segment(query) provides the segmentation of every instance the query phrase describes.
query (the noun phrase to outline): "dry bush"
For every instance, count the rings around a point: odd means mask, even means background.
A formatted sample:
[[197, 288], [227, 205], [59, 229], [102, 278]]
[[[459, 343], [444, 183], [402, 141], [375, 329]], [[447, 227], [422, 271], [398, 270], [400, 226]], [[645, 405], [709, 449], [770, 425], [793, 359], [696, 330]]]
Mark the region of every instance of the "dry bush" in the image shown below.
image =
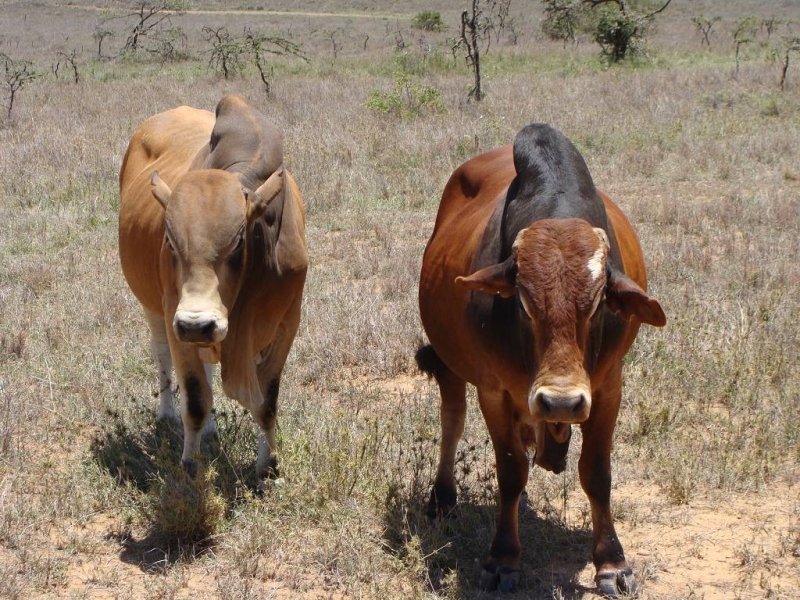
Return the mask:
[[194, 479], [189, 477], [181, 468], [174, 466], [164, 474], [159, 474], [154, 494], [142, 506], [141, 518], [150, 525], [163, 544], [171, 545], [177, 543], [194, 543], [207, 541], [212, 535], [218, 532], [227, 508], [225, 500], [215, 488], [216, 472], [211, 468], [202, 468]]

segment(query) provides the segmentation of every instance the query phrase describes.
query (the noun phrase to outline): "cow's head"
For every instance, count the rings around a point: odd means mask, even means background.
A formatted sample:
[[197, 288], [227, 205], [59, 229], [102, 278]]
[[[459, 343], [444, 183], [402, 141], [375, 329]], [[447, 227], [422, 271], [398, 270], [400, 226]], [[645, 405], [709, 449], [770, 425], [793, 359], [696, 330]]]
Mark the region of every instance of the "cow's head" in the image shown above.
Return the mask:
[[532, 384], [528, 399], [530, 412], [535, 419], [556, 423], [580, 423], [589, 417], [591, 406], [590, 376], [586, 369], [592, 318], [602, 303], [625, 320], [633, 319], [656, 326], [664, 326], [666, 319], [661, 306], [632, 280], [611, 266], [608, 260], [609, 244], [606, 232], [581, 219], [550, 219], [536, 222], [520, 232], [513, 246], [513, 252], [507, 261], [480, 270], [468, 277], [458, 277], [455, 282], [470, 289], [509, 298], [516, 296], [520, 324], [531, 329], [533, 362]]
[[248, 225], [263, 215], [268, 205], [283, 189], [284, 175], [282, 165], [254, 192], [243, 189], [238, 176], [225, 171], [214, 169], [191, 171], [179, 179], [172, 191], [154, 171], [151, 177], [152, 193], [165, 209], [165, 235], [162, 255], [167, 254], [171, 270], [168, 293], [174, 297], [168, 304], [174, 305], [173, 330], [178, 341], [216, 349], [218, 359], [219, 344], [227, 335], [229, 314], [240, 290], [246, 269]]

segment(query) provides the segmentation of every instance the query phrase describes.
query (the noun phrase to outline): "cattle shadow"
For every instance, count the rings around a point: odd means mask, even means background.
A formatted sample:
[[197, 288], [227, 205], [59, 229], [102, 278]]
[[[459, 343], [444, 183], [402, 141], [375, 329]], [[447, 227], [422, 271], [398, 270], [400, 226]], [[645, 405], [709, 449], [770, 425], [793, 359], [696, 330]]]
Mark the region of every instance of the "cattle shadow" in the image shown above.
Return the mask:
[[[204, 435], [198, 460], [202, 470], [194, 480], [187, 476], [180, 467], [183, 444], [183, 429], [180, 421], [158, 420], [151, 410], [137, 406], [135, 400], [131, 400], [131, 408], [123, 414], [109, 410], [104, 426], [94, 437], [90, 446], [91, 459], [116, 482], [117, 486], [130, 491], [130, 501], [138, 520], [146, 522], [145, 533], [138, 537], [126, 526], [127, 531], [110, 533], [108, 537], [121, 545], [120, 560], [136, 566], [146, 573], [158, 573], [178, 562], [191, 562], [212, 548], [211, 536], [198, 535], [196, 530], [189, 529], [188, 537], [175, 531], [184, 525], [179, 521], [197, 517], [197, 507], [190, 506], [187, 514], [185, 506], [172, 506], [164, 491], [178, 487], [200, 497], [200, 518], [210, 520], [216, 517], [202, 511], [209, 494], [222, 501], [221, 515], [228, 514], [258, 487], [254, 464], [257, 439], [246, 417], [235, 411], [216, 411], [217, 435]], [[214, 524], [208, 523], [211, 530]]]
[[[388, 550], [408, 563], [423, 561], [420, 570], [427, 585], [435, 592], [456, 590], [456, 597], [466, 599], [492, 597], [479, 587], [482, 565], [487, 558], [496, 527], [497, 505], [495, 500], [473, 499], [460, 500], [455, 510], [445, 518], [430, 519], [426, 513], [427, 496], [395, 497], [389, 500], [385, 514], [385, 538]], [[522, 572], [517, 590], [510, 594], [502, 594], [502, 598], [534, 600], [542, 599], [595, 597], [596, 590], [579, 584], [578, 576], [591, 560], [591, 527], [567, 524], [553, 515], [540, 514], [526, 504], [520, 511], [520, 537], [522, 544]]]

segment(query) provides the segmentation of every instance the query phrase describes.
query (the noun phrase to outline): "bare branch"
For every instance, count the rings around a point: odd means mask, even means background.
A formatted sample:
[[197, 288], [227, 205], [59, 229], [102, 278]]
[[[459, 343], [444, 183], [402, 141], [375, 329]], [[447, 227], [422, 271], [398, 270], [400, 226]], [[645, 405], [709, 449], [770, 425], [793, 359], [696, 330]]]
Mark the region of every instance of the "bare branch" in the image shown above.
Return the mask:
[[16, 61], [12, 59], [4, 53], [0, 53], [0, 61], [4, 66], [4, 81], [8, 96], [6, 97], [7, 119], [11, 118], [13, 107], [17, 92], [30, 82], [37, 78], [38, 74], [34, 71], [30, 62], [26, 61]]

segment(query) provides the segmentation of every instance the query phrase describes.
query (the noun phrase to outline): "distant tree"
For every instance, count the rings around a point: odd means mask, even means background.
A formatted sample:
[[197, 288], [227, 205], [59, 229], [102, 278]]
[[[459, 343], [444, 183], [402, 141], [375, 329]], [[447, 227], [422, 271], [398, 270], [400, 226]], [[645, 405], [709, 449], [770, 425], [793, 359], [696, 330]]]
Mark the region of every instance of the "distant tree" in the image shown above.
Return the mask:
[[743, 18], [737, 23], [732, 32], [732, 36], [734, 41], [735, 51], [735, 63], [736, 67], [735, 72], [737, 76], [740, 69], [740, 58], [741, 48], [745, 45], [755, 40], [758, 32], [759, 24], [757, 17], [751, 15]]
[[583, 4], [592, 9], [599, 8], [601, 10], [594, 29], [594, 40], [601, 48], [602, 54], [615, 63], [623, 60], [633, 51], [639, 50], [656, 15], [665, 10], [672, 0], [667, 0], [658, 8], [649, 12], [634, 9], [633, 3], [626, 0], [582, 0]]
[[162, 62], [175, 61], [187, 58], [187, 36], [180, 27], [170, 27], [172, 28], [160, 30], [154, 37], [157, 41], [157, 45], [153, 52], [160, 55]]
[[542, 30], [550, 39], [562, 41], [565, 45], [569, 42], [577, 43], [577, 34], [581, 27], [583, 6], [581, 0], [541, 0], [544, 5], [545, 18], [542, 23]]
[[509, 17], [506, 22], [506, 26], [508, 33], [508, 38], [512, 45], [517, 45], [521, 33], [517, 18]]
[[692, 17], [692, 21], [700, 32], [702, 36], [701, 41], [701, 46], [704, 45], [710, 50], [710, 37], [714, 24], [722, 18], [719, 16], [708, 17], [704, 15], [700, 15]]
[[446, 27], [440, 12], [436, 11], [424, 11], [414, 16], [412, 20], [412, 26], [415, 28], [427, 31], [439, 32], [443, 31]]
[[170, 16], [181, 13], [171, 12], [169, 5], [163, 4], [153, 4], [146, 2], [142, 2], [137, 12], [131, 13], [126, 16], [139, 18], [135, 26], [134, 26], [125, 43], [124, 50], [135, 52], [142, 48], [143, 40], [155, 34], [161, 28], [163, 23], [171, 25]]
[[11, 118], [14, 103], [17, 93], [26, 85], [38, 77], [38, 75], [32, 67], [32, 63], [27, 61], [15, 60], [3, 53], [0, 53], [0, 60], [4, 67], [4, 83], [7, 94], [6, 99], [7, 119]]
[[211, 43], [212, 48], [209, 60], [209, 66], [221, 73], [226, 80], [232, 79], [243, 71], [245, 64], [243, 58], [248, 50], [247, 44], [242, 40], [238, 40], [230, 34], [227, 28], [223, 26], [216, 29], [206, 26], [201, 31], [207, 35], [207, 41]]
[[402, 51], [408, 45], [405, 39], [405, 35], [408, 31], [402, 28], [399, 23], [395, 23], [395, 29], [391, 29], [390, 25], [387, 21], [385, 24], [385, 31], [384, 38], [392, 37], [393, 39], [394, 51]]
[[344, 28], [340, 27], [327, 29], [326, 28], [313, 30], [311, 35], [317, 35], [326, 39], [331, 45], [331, 51], [334, 59], [336, 59], [342, 48], [342, 41], [340, 36], [345, 32]]
[[787, 82], [787, 75], [789, 67], [790, 57], [791, 53], [796, 52], [800, 52], [800, 37], [784, 38], [784, 50], [782, 62], [780, 85], [781, 90], [785, 90]]
[[294, 56], [308, 62], [301, 46], [281, 36], [267, 36], [246, 28], [243, 38], [233, 37], [225, 27], [215, 29], [205, 26], [202, 31], [207, 34], [207, 39], [212, 45], [209, 66], [216, 70], [226, 79], [231, 79], [243, 73], [248, 63], [252, 62], [256, 68], [268, 96], [271, 94], [271, 80], [275, 71], [267, 61], [267, 56]]
[[474, 84], [468, 94], [468, 98], [473, 98], [477, 101], [481, 101], [483, 97], [480, 55], [482, 39], [487, 35], [488, 31], [484, 21], [481, 0], [472, 0], [471, 11], [465, 9], [461, 15], [461, 34], [455, 46], [465, 51], [465, 59], [472, 69], [474, 78]]
[[102, 51], [102, 46], [104, 41], [107, 37], [111, 37], [115, 35], [115, 33], [113, 30], [105, 29], [98, 27], [93, 34], [93, 39], [98, 43], [97, 50], [97, 55], [99, 59], [108, 58], [103, 56]]
[[501, 28], [505, 29], [510, 0], [472, 0], [470, 9], [464, 10], [461, 15], [460, 37], [450, 40], [454, 60], [461, 51], [467, 63], [473, 71], [474, 83], [468, 94], [468, 99], [482, 100], [485, 95], [482, 86], [481, 61], [481, 53], [488, 53], [491, 44], [492, 34]]
[[75, 85], [79, 83], [79, 75], [77, 57], [77, 52], [74, 48], [69, 54], [60, 50], [57, 54], [57, 60], [53, 68], [54, 77], [58, 78], [59, 69], [62, 63], [72, 71], [74, 81]]
[[776, 17], [772, 16], [773, 17], [762, 19], [761, 24], [761, 28], [765, 30], [767, 34], [767, 41], [769, 41], [772, 35], [780, 22]]
[[297, 57], [305, 61], [309, 62], [300, 45], [279, 36], [264, 36], [248, 30], [246, 34], [246, 41], [259, 74], [267, 96], [271, 96], [271, 79], [274, 73], [274, 68], [267, 65], [266, 55], [279, 56], [285, 56], [289, 55]]
[[602, 54], [612, 62], [619, 62], [634, 52], [641, 51], [647, 36], [657, 15], [666, 9], [672, 0], [660, 0], [659, 8], [652, 8], [652, 0], [540, 0], [544, 6], [545, 18], [542, 23], [542, 31], [551, 39], [564, 41], [565, 46], [568, 42], [577, 43], [579, 33], [585, 32], [590, 34], [595, 42], [600, 46]]
[[491, 0], [487, 12], [489, 16], [489, 27], [495, 35], [495, 42], [499, 44], [500, 39], [505, 31], [508, 24], [511, 0]]

